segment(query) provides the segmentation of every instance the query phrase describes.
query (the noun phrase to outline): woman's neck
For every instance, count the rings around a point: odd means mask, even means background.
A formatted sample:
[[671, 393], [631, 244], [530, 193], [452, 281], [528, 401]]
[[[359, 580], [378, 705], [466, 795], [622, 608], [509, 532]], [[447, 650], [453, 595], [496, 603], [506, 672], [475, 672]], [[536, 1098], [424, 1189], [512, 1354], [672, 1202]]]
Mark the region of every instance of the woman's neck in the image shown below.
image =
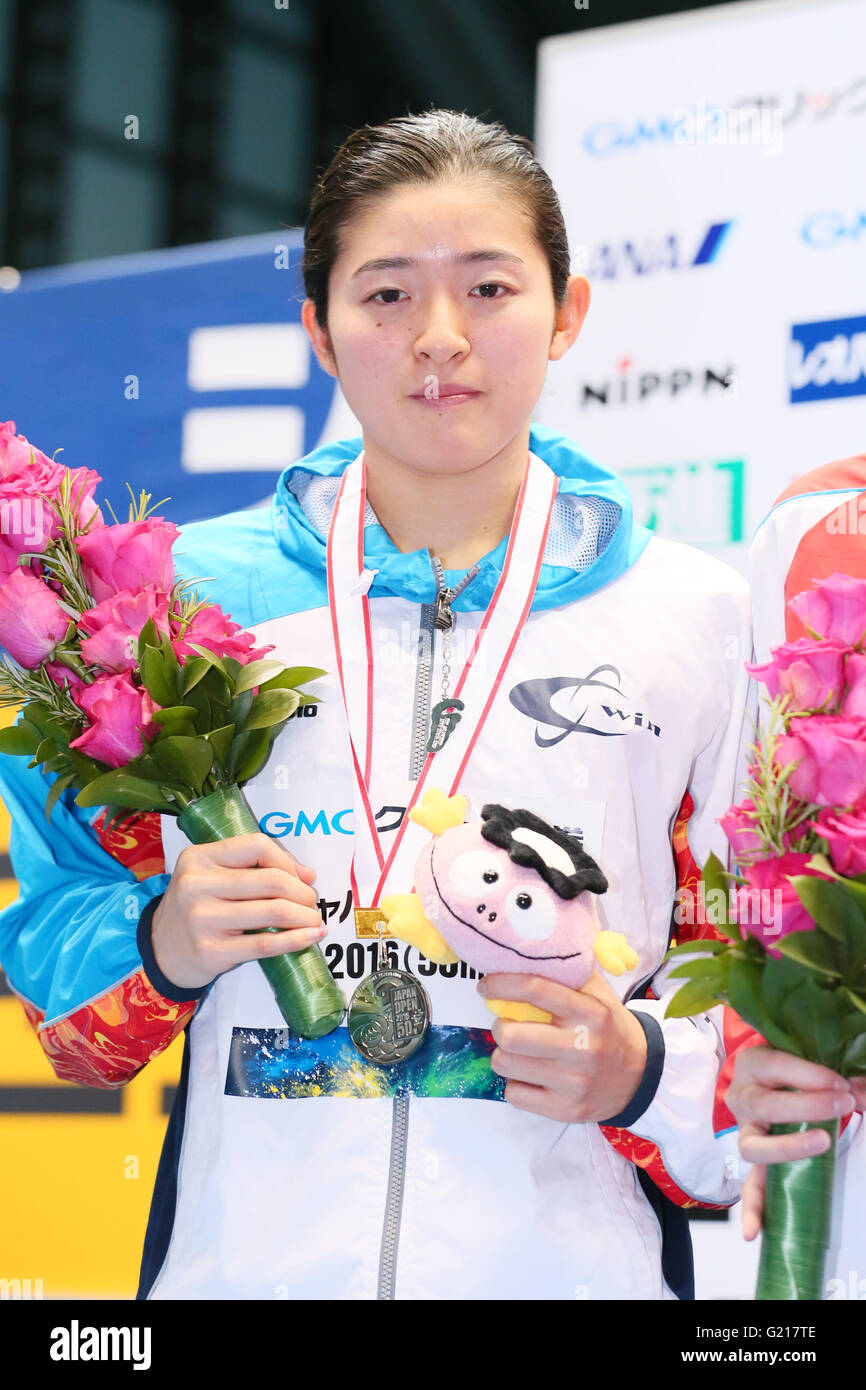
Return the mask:
[[449, 475], [426, 473], [411, 469], [373, 447], [365, 447], [368, 500], [378, 520], [402, 554], [425, 548], [440, 560], [445, 570], [465, 570], [497, 546], [509, 532], [525, 468], [528, 449], [528, 427], [524, 437], [512, 442], [496, 456], [468, 472]]

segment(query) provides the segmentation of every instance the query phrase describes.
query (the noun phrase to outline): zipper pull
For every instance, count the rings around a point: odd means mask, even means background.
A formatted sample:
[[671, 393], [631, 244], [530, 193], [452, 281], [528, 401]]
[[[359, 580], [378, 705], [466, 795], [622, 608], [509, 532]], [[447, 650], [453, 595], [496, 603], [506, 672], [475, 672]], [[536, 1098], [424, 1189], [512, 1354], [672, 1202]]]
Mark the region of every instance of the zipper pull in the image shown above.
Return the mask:
[[441, 562], [437, 556], [431, 557], [437, 584], [436, 611], [434, 618], [434, 626], [441, 631], [450, 631], [454, 625], [454, 617], [450, 610], [450, 606], [458, 595], [463, 591], [479, 572], [481, 564], [475, 563], [467, 572], [455, 589], [447, 588], [444, 581], [444, 572]]

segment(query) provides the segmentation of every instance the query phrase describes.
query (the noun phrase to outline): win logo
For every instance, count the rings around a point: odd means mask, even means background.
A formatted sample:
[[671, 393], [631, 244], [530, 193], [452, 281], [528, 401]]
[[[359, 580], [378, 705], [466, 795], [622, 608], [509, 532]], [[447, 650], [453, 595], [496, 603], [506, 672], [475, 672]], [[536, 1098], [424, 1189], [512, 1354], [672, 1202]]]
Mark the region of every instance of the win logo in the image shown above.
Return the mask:
[[[280, 470], [304, 455], [305, 417], [302, 400], [310, 379], [309, 340], [300, 322], [215, 325], [193, 329], [189, 336], [187, 384], [193, 392], [211, 393], [211, 403], [184, 412], [181, 457], [184, 470], [195, 473]], [[284, 402], [284, 392], [298, 392], [298, 403]]]
[[791, 404], [847, 397], [866, 394], [866, 315], [848, 318], [792, 325], [789, 348], [788, 371]]

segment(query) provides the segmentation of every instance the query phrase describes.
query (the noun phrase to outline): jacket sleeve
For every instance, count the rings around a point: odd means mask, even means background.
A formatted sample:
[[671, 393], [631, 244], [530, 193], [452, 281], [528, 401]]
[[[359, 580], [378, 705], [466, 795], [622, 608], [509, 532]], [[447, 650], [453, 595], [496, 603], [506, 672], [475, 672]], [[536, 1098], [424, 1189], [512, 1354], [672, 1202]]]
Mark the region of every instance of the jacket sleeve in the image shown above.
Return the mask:
[[[601, 1124], [602, 1133], [622, 1155], [646, 1170], [666, 1196], [680, 1206], [725, 1207], [736, 1202], [748, 1167], [738, 1156], [736, 1125], [724, 1102], [735, 1053], [741, 1047], [763, 1041], [723, 1004], [693, 1018], [665, 1019], [666, 1006], [683, 981], [666, 979], [677, 959], [660, 967], [646, 988], [646, 997], [629, 999], [627, 1006], [640, 1019], [647, 1037], [647, 1064], [643, 1079], [627, 1109]], [[716, 820], [739, 798], [748, 767], [758, 692], [744, 668], [752, 649], [747, 606], [743, 597], [739, 633], [733, 647], [738, 669], [729, 673], [729, 708], [706, 747], [695, 757], [685, 794], [672, 828], [672, 849], [676, 870], [676, 895], [673, 907], [671, 944], [717, 934], [711, 922], [707, 922], [699, 892], [700, 866], [714, 850], [726, 868], [733, 868], [726, 837]]]
[[171, 878], [164, 870], [159, 814], [140, 814], [105, 835], [105, 809], [96, 812], [75, 806], [73, 789], [67, 789], [57, 801], [47, 822], [44, 807], [53, 776], [28, 766], [24, 756], [0, 754], [0, 794], [11, 816], [10, 857], [21, 895], [0, 914], [0, 963], [59, 1079], [102, 1088], [118, 1087], [132, 1078], [150, 1059], [165, 1050], [190, 1019], [205, 989], [184, 990], [174, 986], [158, 971], [150, 940], [150, 919]]

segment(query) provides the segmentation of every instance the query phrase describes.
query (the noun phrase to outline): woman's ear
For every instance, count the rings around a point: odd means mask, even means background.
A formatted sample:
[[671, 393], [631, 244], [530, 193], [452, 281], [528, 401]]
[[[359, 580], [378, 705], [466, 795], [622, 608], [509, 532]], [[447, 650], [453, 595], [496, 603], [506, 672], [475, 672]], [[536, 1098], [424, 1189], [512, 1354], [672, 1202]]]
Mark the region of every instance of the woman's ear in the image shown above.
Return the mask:
[[562, 357], [578, 336], [589, 308], [591, 296], [591, 288], [589, 282], [584, 276], [570, 275], [567, 282], [567, 296], [565, 304], [557, 311], [548, 360], [558, 360]]
[[310, 339], [313, 350], [320, 365], [329, 375], [336, 378], [338, 374], [336, 361], [328, 332], [318, 324], [314, 301], [308, 297], [303, 302], [301, 312], [301, 319]]

